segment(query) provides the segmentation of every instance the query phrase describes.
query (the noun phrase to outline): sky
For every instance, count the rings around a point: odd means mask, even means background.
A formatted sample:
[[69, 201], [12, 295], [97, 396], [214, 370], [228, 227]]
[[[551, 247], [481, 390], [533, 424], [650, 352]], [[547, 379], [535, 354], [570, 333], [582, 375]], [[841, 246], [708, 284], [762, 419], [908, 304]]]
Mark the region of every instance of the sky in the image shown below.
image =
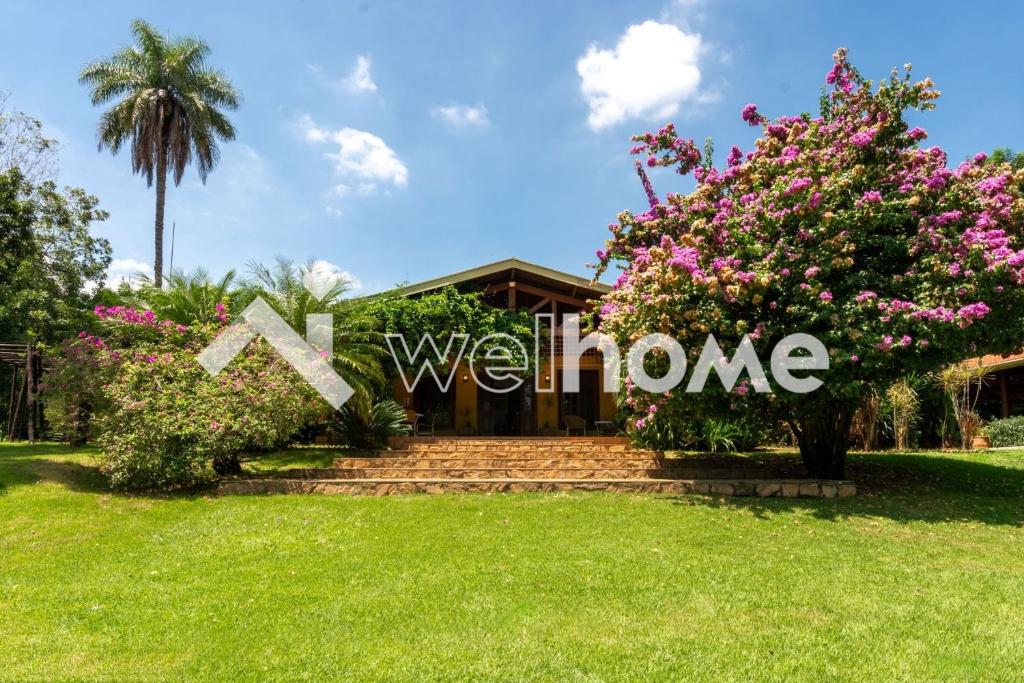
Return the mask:
[[[9, 105], [38, 117], [61, 144], [60, 183], [87, 188], [112, 215], [94, 229], [114, 245], [113, 281], [152, 262], [155, 192], [131, 172], [130, 157], [97, 151], [95, 128], [101, 109], [93, 107], [76, 76], [83, 65], [130, 43], [130, 20], [140, 16], [168, 34], [200, 36], [213, 48], [208, 64], [226, 72], [245, 99], [231, 117], [239, 132], [203, 186], [193, 169], [167, 194], [167, 256], [174, 224], [174, 268], [204, 267], [215, 275], [281, 255], [302, 262], [315, 258], [352, 277], [363, 294], [447, 274], [513, 256], [583, 276], [620, 210], [644, 210], [647, 201], [629, 158], [630, 136], [673, 122], [685, 137], [714, 139], [719, 164], [733, 143], [749, 150], [757, 132], [739, 119], [742, 106], [753, 101], [768, 116], [814, 111], [835, 48], [846, 46], [855, 65], [869, 78], [884, 78], [892, 67], [913, 62], [915, 76], [931, 76], [943, 93], [936, 110], [911, 117], [955, 162], [978, 151], [1007, 146], [1023, 149], [1024, 73], [1017, 46], [1024, 19], [1024, 2], [743, 2], [739, 0], [386, 2], [381, 0], [338, 2], [32, 2], [0, 0], [0, 89], [10, 93]], [[658, 193], [686, 191], [693, 181], [660, 169], [651, 174]]]

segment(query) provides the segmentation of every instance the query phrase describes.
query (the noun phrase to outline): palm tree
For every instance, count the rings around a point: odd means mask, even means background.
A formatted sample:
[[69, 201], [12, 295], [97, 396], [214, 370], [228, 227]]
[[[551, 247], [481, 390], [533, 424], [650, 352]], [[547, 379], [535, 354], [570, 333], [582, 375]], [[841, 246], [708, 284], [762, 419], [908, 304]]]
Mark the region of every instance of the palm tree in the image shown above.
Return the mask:
[[132, 23], [132, 31], [137, 44], [120, 50], [107, 59], [88, 64], [80, 73], [80, 82], [90, 87], [91, 102], [96, 106], [117, 100], [113, 106], [102, 114], [98, 127], [99, 149], [106, 147], [115, 155], [130, 138], [133, 172], [144, 175], [149, 187], [156, 178], [155, 249], [154, 284], [158, 287], [162, 285], [164, 212], [167, 174], [171, 168], [175, 185], [180, 185], [185, 168], [194, 160], [202, 183], [219, 158], [218, 140], [229, 141], [235, 138], [235, 128], [221, 110], [238, 108], [240, 95], [223, 73], [206, 66], [205, 61], [211, 49], [205, 42], [191, 37], [171, 38], [163, 35], [146, 22], [136, 18]]
[[357, 400], [368, 401], [381, 392], [386, 382], [381, 360], [385, 356], [383, 336], [377, 329], [377, 321], [367, 313], [365, 301], [346, 297], [351, 288], [351, 283], [339, 278], [323, 291], [313, 292], [303, 283], [305, 273], [315, 270], [315, 260], [309, 260], [305, 266], [298, 267], [289, 259], [277, 257], [275, 265], [270, 267], [254, 262], [247, 265], [252, 276], [244, 286], [247, 302], [259, 294], [295, 330], [305, 330], [307, 315], [313, 313], [333, 313], [333, 365], [341, 377], [357, 391]]
[[[213, 322], [230, 312], [237, 313], [245, 296], [243, 291], [234, 287], [235, 271], [230, 269], [220, 280], [212, 281], [204, 268], [197, 268], [187, 275], [179, 270], [172, 271], [166, 279], [165, 286], [157, 287], [153, 279], [139, 275], [140, 287], [119, 293], [119, 301], [124, 305], [139, 309], [153, 310], [160, 318], [187, 325]], [[227, 305], [222, 314], [218, 308], [218, 304]]]

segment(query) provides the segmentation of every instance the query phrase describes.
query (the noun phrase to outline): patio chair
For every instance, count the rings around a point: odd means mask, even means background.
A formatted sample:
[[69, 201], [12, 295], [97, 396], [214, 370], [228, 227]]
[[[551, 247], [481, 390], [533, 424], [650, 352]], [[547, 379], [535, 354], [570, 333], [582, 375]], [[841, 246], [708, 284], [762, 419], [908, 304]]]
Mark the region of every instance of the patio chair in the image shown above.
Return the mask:
[[563, 418], [563, 423], [565, 427], [567, 436], [569, 436], [572, 431], [580, 431], [584, 437], [586, 434], [586, 420], [582, 417], [574, 415], [565, 415]]
[[409, 433], [414, 436], [418, 435], [419, 420], [422, 415], [411, 408], [405, 410], [406, 418], [402, 422], [403, 424], [408, 425], [410, 431]]
[[429, 436], [435, 436], [435, 428], [438, 418], [436, 413], [429, 416], [429, 425], [424, 425], [419, 428], [422, 431], [417, 433], [427, 433], [427, 430], [429, 430]]

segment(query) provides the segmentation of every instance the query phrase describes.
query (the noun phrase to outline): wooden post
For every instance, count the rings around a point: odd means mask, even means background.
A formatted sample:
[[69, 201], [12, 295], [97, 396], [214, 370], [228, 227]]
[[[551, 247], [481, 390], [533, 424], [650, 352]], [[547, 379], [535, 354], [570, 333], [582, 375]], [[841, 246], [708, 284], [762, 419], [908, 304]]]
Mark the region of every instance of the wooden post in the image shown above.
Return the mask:
[[[16, 399], [13, 404], [11, 410], [11, 415], [8, 439], [10, 441], [20, 440], [21, 436], [21, 421], [23, 418], [23, 409], [25, 394], [25, 387], [24, 378], [21, 380]], [[16, 378], [18, 376], [17, 367], [14, 365], [14, 372]]]
[[35, 442], [35, 424], [36, 420], [35, 409], [35, 370], [34, 355], [31, 343], [27, 343], [26, 348], [26, 409], [25, 414], [27, 430], [27, 438], [30, 443]]
[[16, 409], [15, 401], [17, 394], [17, 366], [11, 365], [11, 373], [12, 377], [11, 382], [10, 395], [8, 403], [8, 420], [6, 428], [6, 437], [8, 441], [14, 441], [13, 428]]
[[1007, 372], [999, 372], [999, 384], [1001, 399], [1001, 413], [1003, 418], [1006, 418], [1010, 416], [1010, 407], [1009, 390]]

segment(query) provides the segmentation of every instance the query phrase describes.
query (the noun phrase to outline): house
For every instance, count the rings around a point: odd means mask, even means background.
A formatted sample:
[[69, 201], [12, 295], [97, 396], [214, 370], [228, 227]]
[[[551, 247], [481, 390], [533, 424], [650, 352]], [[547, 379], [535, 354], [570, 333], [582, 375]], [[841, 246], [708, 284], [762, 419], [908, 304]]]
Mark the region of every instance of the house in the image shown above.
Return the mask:
[[994, 355], [983, 356], [979, 361], [989, 372], [982, 384], [976, 408], [980, 415], [986, 420], [1020, 415], [1024, 415], [1024, 352], [1002, 356]]
[[612, 421], [616, 412], [615, 394], [602, 391], [603, 371], [602, 356], [593, 349], [584, 353], [579, 360], [580, 392], [562, 392], [563, 359], [560, 326], [564, 314], [590, 311], [593, 302], [609, 290], [608, 286], [580, 277], [513, 258], [399, 288], [398, 294], [412, 298], [453, 285], [461, 291], [479, 291], [490, 305], [537, 314], [551, 314], [558, 323], [551, 357], [542, 357], [535, 377], [529, 378], [514, 390], [504, 393], [489, 390], [483, 386], [487, 379], [480, 373], [472, 376], [466, 357], [459, 363], [447, 391], [443, 391], [428, 375], [409, 392], [401, 376], [394, 381], [394, 398], [400, 404], [420, 414], [420, 425], [438, 435], [523, 436], [565, 433], [567, 415], [570, 424], [580, 422], [573, 417], [583, 418], [588, 433], [607, 426], [595, 423]]

